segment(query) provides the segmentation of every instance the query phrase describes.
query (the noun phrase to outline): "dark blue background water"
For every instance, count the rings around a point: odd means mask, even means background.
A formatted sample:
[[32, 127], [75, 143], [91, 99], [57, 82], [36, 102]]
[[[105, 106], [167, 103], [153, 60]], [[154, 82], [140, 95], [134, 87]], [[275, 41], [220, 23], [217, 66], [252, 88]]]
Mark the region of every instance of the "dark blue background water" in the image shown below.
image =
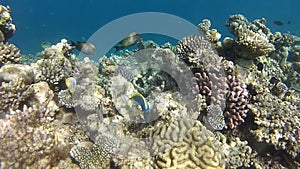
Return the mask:
[[[3, 0], [1, 4], [10, 6], [12, 11], [13, 22], [17, 27], [17, 32], [9, 41], [15, 44], [21, 49], [23, 54], [34, 54], [42, 50], [40, 43], [44, 41], [49, 41], [53, 43], [57, 43], [63, 38], [78, 40], [88, 39], [92, 34], [104, 25], [114, 20], [123, 16], [139, 12], [162, 12], [172, 14], [185, 19], [196, 25], [200, 23], [205, 18], [210, 19], [212, 23], [212, 27], [217, 29], [223, 36], [231, 36], [224, 24], [230, 15], [235, 14], [244, 14], [250, 22], [254, 19], [266, 18], [268, 27], [273, 31], [289, 32], [296, 35], [300, 35], [300, 0], [253, 0], [249, 1], [243, 0], [173, 0], [117, 0], [108, 0], [104, 1], [98, 0], [22, 0]], [[285, 23], [283, 26], [277, 26], [271, 22], [275, 20], [280, 20]], [[291, 24], [286, 24], [289, 20]]]

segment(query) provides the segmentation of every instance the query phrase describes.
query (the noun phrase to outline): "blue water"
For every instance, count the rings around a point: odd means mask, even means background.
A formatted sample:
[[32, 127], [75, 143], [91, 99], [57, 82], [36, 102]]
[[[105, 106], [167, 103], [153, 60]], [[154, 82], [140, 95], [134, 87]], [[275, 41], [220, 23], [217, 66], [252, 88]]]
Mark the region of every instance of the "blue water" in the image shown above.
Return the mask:
[[[23, 54], [34, 54], [42, 50], [40, 43], [44, 41], [55, 43], [59, 42], [63, 38], [81, 41], [89, 38], [93, 33], [106, 24], [114, 20], [127, 15], [140, 12], [162, 12], [178, 16], [196, 25], [200, 23], [205, 18], [210, 19], [212, 23], [212, 27], [218, 29], [224, 39], [225, 36], [232, 36], [224, 25], [231, 14], [243, 14], [250, 21], [264, 17], [268, 21], [267, 26], [273, 31], [288, 32], [300, 36], [300, 0], [253, 0], [249, 1], [241, 0], [205, 0], [190, 0], [182, 1], [176, 0], [172, 1], [168, 0], [109, 0], [105, 1], [95, 0], [45, 0], [41, 1], [33, 0], [3, 0], [1, 4], [10, 6], [12, 11], [13, 22], [17, 27], [17, 32], [9, 41], [17, 45], [21, 50]], [[290, 20], [291, 24], [285, 24], [282, 26], [273, 25], [272, 21], [279, 20], [286, 23]]]

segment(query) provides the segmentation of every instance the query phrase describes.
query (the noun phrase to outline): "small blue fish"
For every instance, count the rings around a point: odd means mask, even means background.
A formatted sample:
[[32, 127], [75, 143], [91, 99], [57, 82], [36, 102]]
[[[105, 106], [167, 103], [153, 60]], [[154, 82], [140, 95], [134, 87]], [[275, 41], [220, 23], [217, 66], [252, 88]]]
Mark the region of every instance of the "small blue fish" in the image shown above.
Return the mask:
[[150, 108], [149, 104], [143, 96], [144, 95], [139, 94], [141, 93], [138, 93], [134, 94], [129, 98], [134, 100], [141, 106], [143, 113], [144, 111], [144, 118], [147, 123], [151, 122], [150, 121]]

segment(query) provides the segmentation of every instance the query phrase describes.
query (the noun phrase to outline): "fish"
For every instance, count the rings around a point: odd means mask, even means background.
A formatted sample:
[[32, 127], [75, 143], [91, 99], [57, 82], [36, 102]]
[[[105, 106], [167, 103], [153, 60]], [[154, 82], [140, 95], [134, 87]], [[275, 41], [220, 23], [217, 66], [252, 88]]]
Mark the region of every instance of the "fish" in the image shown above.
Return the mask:
[[141, 41], [141, 35], [135, 32], [133, 32], [131, 33], [123, 39], [116, 45], [113, 47], [116, 49], [114, 53], [115, 53], [122, 49], [130, 47], [136, 44]]
[[144, 111], [144, 119], [148, 124], [150, 121], [150, 108], [149, 104], [145, 98], [144, 98], [142, 94], [138, 93], [134, 94], [128, 99], [130, 99], [135, 101], [141, 106], [143, 113]]
[[284, 24], [282, 21], [276, 20], [272, 22], [274, 23], [274, 24], [279, 26], [283, 26]]
[[52, 44], [49, 42], [45, 41], [41, 43], [41, 47], [44, 49], [51, 47]]
[[71, 93], [74, 93], [75, 91], [77, 82], [75, 78], [74, 77], [70, 77], [65, 79], [65, 83], [68, 89]]
[[89, 42], [78, 42], [80, 41], [75, 42], [71, 41], [71, 46], [78, 50], [79, 51], [87, 55], [96, 55], [96, 51], [95, 51], [96, 49], [94, 45], [95, 44], [93, 44]]

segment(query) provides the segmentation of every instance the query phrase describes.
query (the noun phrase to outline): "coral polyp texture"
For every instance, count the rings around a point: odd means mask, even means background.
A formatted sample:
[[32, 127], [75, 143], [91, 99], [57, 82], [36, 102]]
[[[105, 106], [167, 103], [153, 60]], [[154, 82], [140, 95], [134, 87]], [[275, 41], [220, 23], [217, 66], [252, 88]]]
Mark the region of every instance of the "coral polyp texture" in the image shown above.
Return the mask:
[[22, 59], [20, 51], [14, 44], [2, 43], [1, 41], [0, 46], [0, 66], [6, 64], [21, 63]]
[[[252, 132], [259, 142], [267, 143], [267, 144], [272, 146], [278, 150], [283, 150], [284, 153], [289, 155], [294, 158], [298, 157], [300, 152], [299, 139], [299, 131], [300, 121], [299, 108], [296, 102], [292, 102], [284, 101], [275, 96], [268, 93], [262, 93], [264, 94], [255, 97], [256, 103], [248, 105], [250, 109], [254, 115], [254, 122], [257, 126], [257, 129], [253, 129]], [[299, 99], [298, 102], [299, 105]]]
[[195, 121], [188, 119], [182, 119], [171, 122], [171, 124], [166, 124], [162, 126], [151, 135], [153, 140], [151, 148], [153, 149], [154, 156], [155, 162], [155, 168], [221, 168], [225, 168], [225, 158], [224, 154], [225, 150], [222, 149], [222, 143], [218, 141], [215, 137], [213, 133], [206, 129], [199, 121]]

